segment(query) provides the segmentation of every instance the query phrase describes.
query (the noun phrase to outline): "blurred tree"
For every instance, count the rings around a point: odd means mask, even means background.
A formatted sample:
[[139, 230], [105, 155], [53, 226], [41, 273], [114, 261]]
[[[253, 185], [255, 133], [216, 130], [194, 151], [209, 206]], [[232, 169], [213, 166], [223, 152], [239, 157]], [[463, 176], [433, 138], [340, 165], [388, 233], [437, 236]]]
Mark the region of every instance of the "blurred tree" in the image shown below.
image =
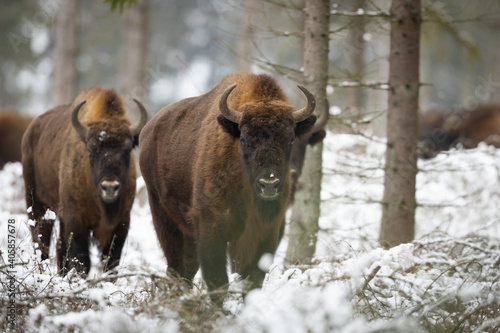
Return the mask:
[[[304, 166], [300, 180], [301, 183], [295, 194], [290, 225], [289, 242], [285, 260], [286, 265], [311, 263], [316, 247], [317, 233], [319, 229], [318, 221], [320, 214], [320, 197], [322, 174], [322, 158], [323, 144], [319, 143], [307, 149]], [[328, 73], [329, 29], [329, 18], [330, 0], [306, 0], [304, 10], [305, 18], [303, 52], [304, 83], [316, 98], [316, 115], [323, 111], [325, 106], [326, 88]]]
[[123, 18], [123, 42], [121, 56], [120, 81], [120, 91], [129, 109], [133, 107], [132, 97], [143, 101], [147, 97], [148, 87], [145, 81], [145, 67], [148, 50], [149, 32], [149, 16], [150, 0], [140, 0], [139, 2], [130, 6], [124, 11]]
[[[3, 36], [0, 40], [0, 106], [10, 106], [15, 107], [22, 113], [33, 110], [31, 103], [32, 99], [36, 99], [38, 103], [42, 103], [46, 100], [30, 89], [29, 84], [35, 82], [30, 74], [41, 71], [38, 66], [45, 59], [50, 48], [50, 41], [47, 27], [56, 11], [52, 12], [51, 7], [46, 11], [42, 10], [38, 1], [22, 1], [0, 0], [0, 30]], [[33, 39], [42, 40], [42, 43], [36, 43], [37, 47], [33, 47]]]
[[390, 11], [392, 18], [391, 22], [389, 67], [389, 87], [387, 122], [387, 140], [382, 222], [379, 240], [383, 246], [389, 247], [412, 241], [414, 237], [415, 213], [416, 206], [415, 187], [417, 168], [417, 150], [418, 104], [420, 82], [419, 75], [421, 10], [420, 0], [409, 1], [403, 0], [393, 0]]
[[53, 101], [54, 105], [66, 104], [72, 102], [76, 96], [77, 84], [77, 69], [76, 65], [78, 54], [78, 16], [80, 0], [61, 2], [57, 16], [56, 29], [55, 59], [54, 66], [54, 78]]
[[244, 10], [242, 15], [241, 26], [241, 34], [238, 39], [237, 43], [238, 65], [238, 70], [243, 71], [248, 71], [250, 68], [250, 59], [252, 55], [253, 33], [253, 19], [254, 13], [256, 9], [256, 0], [243, 0], [243, 6]]
[[[365, 44], [364, 36], [365, 30], [364, 18], [361, 14], [359, 17], [353, 17], [347, 38], [347, 45], [349, 46], [347, 64], [346, 63], [347, 70], [351, 77], [356, 81], [363, 81], [362, 73], [364, 68], [363, 59]], [[363, 112], [363, 88], [358, 86], [359, 87], [352, 87], [347, 89], [347, 112], [346, 117], [359, 117]], [[363, 10], [365, 4], [365, 0], [353, 0], [352, 4], [354, 11], [359, 11]]]

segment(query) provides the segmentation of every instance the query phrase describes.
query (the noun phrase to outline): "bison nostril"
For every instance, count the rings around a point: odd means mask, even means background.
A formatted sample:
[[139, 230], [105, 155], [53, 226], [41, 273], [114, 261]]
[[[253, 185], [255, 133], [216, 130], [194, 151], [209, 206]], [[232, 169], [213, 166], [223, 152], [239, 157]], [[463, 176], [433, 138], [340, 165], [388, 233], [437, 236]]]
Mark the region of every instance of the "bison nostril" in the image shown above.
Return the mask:
[[271, 191], [269, 190], [275, 191], [277, 190], [281, 182], [278, 178], [275, 178], [271, 180], [264, 179], [260, 179], [259, 181], [259, 185], [261, 189], [261, 190], [266, 191]]
[[117, 181], [102, 181], [100, 184], [101, 189], [108, 195], [115, 195], [117, 191], [118, 191], [120, 187], [120, 183]]

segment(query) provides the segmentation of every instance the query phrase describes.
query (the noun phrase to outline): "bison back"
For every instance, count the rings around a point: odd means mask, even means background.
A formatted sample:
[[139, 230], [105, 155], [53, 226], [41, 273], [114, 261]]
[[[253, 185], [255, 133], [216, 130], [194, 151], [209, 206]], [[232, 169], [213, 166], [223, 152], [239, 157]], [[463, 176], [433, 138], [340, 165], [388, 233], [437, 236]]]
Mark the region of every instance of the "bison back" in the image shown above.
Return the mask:
[[21, 161], [21, 143], [23, 135], [27, 128], [31, 120], [32, 119], [9, 110], [0, 110], [0, 169], [6, 162], [14, 162]]
[[139, 140], [140, 150], [139, 161], [141, 172], [147, 186], [152, 206], [158, 205], [171, 214], [170, 218], [179, 219], [176, 223], [181, 225], [185, 224], [185, 213], [191, 200], [193, 181], [193, 165], [199, 139], [203, 128], [202, 124], [209, 113], [210, 108], [206, 104], [206, 99], [201, 99], [200, 97], [186, 99], [170, 105], [161, 110], [148, 122], [141, 132]]

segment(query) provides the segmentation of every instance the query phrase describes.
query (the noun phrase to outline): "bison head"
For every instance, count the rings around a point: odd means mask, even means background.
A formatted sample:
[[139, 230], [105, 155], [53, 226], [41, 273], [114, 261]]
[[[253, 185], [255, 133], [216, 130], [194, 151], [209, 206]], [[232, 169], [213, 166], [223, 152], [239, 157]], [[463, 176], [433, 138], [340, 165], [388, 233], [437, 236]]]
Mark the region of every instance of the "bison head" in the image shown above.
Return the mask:
[[279, 100], [275, 101], [251, 103], [244, 106], [239, 111], [231, 110], [227, 104], [228, 96], [237, 85], [231, 85], [222, 95], [219, 101], [219, 109], [221, 114], [217, 117], [219, 123], [226, 132], [239, 139], [240, 147], [240, 154], [245, 173], [258, 199], [272, 201], [279, 198], [284, 189], [290, 166], [290, 157], [295, 138], [300, 137], [312, 128], [317, 117], [312, 114], [315, 108], [315, 98], [305, 87], [298, 86], [306, 96], [308, 101], [307, 106], [295, 112], [287, 103]]
[[76, 106], [72, 113], [72, 125], [86, 146], [88, 153], [90, 165], [90, 173], [91, 179], [95, 186], [102, 202], [106, 204], [112, 204], [116, 202], [127, 179], [130, 163], [130, 155], [133, 147], [137, 144], [139, 134], [147, 121], [147, 113], [143, 105], [138, 101], [134, 99], [140, 110], [141, 116], [138, 122], [129, 126], [125, 120], [111, 121], [113, 120], [105, 120], [94, 122], [88, 126], [81, 123], [78, 119], [78, 113], [80, 109], [86, 101], [83, 101]]
[[450, 149], [452, 147], [457, 144], [460, 134], [457, 128], [457, 124], [456, 117], [451, 117], [443, 112], [432, 110], [423, 114], [419, 114], [418, 142], [419, 158], [428, 159], [435, 157], [439, 152]]

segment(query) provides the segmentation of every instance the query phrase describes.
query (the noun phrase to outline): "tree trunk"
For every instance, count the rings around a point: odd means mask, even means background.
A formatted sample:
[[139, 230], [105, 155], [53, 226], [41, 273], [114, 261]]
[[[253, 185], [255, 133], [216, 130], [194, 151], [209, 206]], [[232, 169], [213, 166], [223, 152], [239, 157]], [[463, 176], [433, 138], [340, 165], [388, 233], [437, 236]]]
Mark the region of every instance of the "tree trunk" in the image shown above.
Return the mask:
[[147, 54], [149, 25], [149, 14], [150, 0], [141, 0], [125, 8], [123, 18], [124, 22], [123, 37], [123, 44], [121, 57], [120, 80], [121, 84], [120, 89], [122, 95], [129, 110], [135, 107], [132, 99], [144, 100], [148, 90], [148, 85], [145, 79], [145, 67]]
[[243, 0], [243, 6], [244, 12], [242, 16], [241, 33], [238, 39], [237, 45], [238, 67], [239, 71], [250, 71], [250, 62], [252, 54], [253, 32], [253, 18], [255, 10], [256, 2], [255, 0]]
[[58, 105], [71, 103], [76, 96], [77, 86], [77, 73], [76, 64], [78, 53], [78, 35], [77, 22], [80, 0], [66, 1], [60, 5], [56, 21], [56, 39], [54, 73], [54, 90], [53, 101], [54, 105]]
[[[352, 75], [354, 80], [362, 80], [363, 63], [363, 58], [365, 46], [364, 34], [365, 32], [365, 21], [363, 17], [352, 18], [353, 25], [351, 29], [349, 30], [346, 43], [347, 67], [348, 71]], [[351, 116], [355, 117], [360, 116], [364, 105], [363, 96], [363, 91], [361, 87], [352, 87], [347, 89], [347, 102], [348, 112], [347, 116]], [[365, 0], [353, 0], [352, 4], [354, 11], [365, 6]]]
[[[317, 233], [319, 229], [318, 222], [320, 214], [320, 197], [322, 173], [322, 156], [323, 144], [319, 143], [307, 149], [304, 165], [293, 203], [289, 234], [289, 243], [285, 260], [285, 265], [302, 264], [307, 264], [311, 263], [316, 247]], [[305, 0], [305, 17], [303, 54], [304, 84], [314, 95], [316, 99], [316, 114], [323, 112], [325, 106], [326, 88], [328, 72], [329, 12], [330, 0]]]
[[407, 242], [411, 242], [414, 237], [415, 211], [416, 207], [415, 188], [417, 169], [417, 142], [419, 83], [419, 56], [421, 13], [420, 0], [393, 0], [391, 7], [391, 35], [389, 65], [389, 81], [390, 89], [388, 99], [387, 128], [387, 142], [382, 221], [380, 236], [380, 243], [386, 247], [394, 246]]

